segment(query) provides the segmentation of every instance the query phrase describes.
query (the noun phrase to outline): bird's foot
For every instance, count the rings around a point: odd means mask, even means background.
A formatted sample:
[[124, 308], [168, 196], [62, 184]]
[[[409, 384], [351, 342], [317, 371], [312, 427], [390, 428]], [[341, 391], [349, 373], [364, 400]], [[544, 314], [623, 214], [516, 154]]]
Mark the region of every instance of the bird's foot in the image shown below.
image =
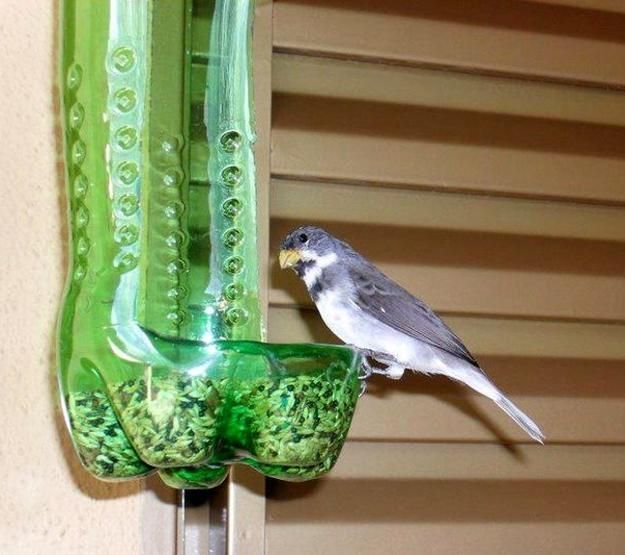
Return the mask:
[[405, 366], [399, 362], [396, 358], [391, 355], [377, 353], [375, 356], [375, 361], [385, 366], [384, 368], [375, 368], [375, 372], [390, 379], [397, 380], [402, 378], [405, 371]]
[[375, 354], [374, 351], [363, 349], [355, 345], [351, 344], [344, 345], [357, 351], [362, 355], [362, 359], [361, 366], [359, 370], [359, 378], [364, 380], [370, 377], [375, 371], [369, 360], [369, 358]]
[[397, 380], [401, 379], [405, 371], [404, 367], [396, 363], [392, 363], [394, 364], [389, 364], [386, 368], [382, 369], [376, 369], [374, 372], [384, 376], [390, 379]]
[[405, 370], [404, 370], [403, 366], [396, 364], [389, 365], [384, 368], [379, 367], [375, 367], [366, 359], [364, 359], [360, 368], [359, 377], [363, 382], [374, 374], [381, 375], [390, 379], [397, 380], [402, 378]]
[[[364, 349], [348, 343], [346, 346], [358, 350], [363, 357], [359, 378], [363, 379], [367, 379], [373, 374], [381, 375], [390, 379], [397, 380], [402, 378], [405, 371], [405, 367], [391, 355], [384, 354], [368, 349]], [[383, 365], [384, 367], [374, 365], [371, 361]]]
[[373, 373], [378, 374], [390, 379], [397, 380], [401, 379], [405, 371], [404, 365], [402, 364], [393, 357], [389, 356], [381, 356], [377, 352], [373, 358], [376, 363], [383, 365], [383, 367], [370, 365]]
[[365, 380], [371, 376], [374, 372], [374, 368], [371, 365], [367, 358], [363, 358], [359, 371], [359, 379]]

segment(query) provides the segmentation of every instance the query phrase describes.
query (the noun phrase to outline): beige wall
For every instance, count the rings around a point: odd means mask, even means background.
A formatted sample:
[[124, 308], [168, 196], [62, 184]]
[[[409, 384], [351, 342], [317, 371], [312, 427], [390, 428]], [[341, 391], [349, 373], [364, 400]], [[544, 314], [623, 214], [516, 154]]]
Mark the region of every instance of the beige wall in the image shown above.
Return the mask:
[[[4, 265], [0, 282], [0, 354], [2, 377], [0, 391], [0, 464], [3, 482], [0, 492], [0, 551], [3, 555], [48, 554], [118, 554], [165, 553], [162, 546], [173, 546], [174, 518], [171, 492], [147, 489], [138, 482], [126, 484], [106, 484], [89, 477], [81, 468], [70, 447], [63, 423], [59, 415], [54, 370], [54, 330], [65, 271], [64, 245], [66, 229], [54, 72], [56, 68], [55, 1], [25, 0], [4, 0], [1, 7], [0, 50], [0, 129], [3, 137], [0, 147], [0, 251]], [[143, 532], [147, 526], [149, 533], [144, 545]]]

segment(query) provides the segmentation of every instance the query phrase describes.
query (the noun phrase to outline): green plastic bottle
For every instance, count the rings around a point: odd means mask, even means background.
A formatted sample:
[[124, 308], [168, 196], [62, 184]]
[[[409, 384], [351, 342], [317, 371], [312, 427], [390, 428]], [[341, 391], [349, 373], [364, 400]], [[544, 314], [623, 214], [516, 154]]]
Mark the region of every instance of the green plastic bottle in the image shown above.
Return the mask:
[[77, 453], [88, 470], [102, 479], [134, 478], [158, 470], [165, 481], [175, 487], [212, 487], [226, 478], [228, 463], [244, 462], [271, 476], [293, 480], [315, 478], [333, 467], [345, 439], [358, 397], [360, 354], [348, 348], [316, 345], [266, 345], [259, 307], [251, 63], [252, 0], [64, 0], [62, 14], [61, 86], [70, 230], [70, 267], [59, 326], [59, 378], [66, 418]]

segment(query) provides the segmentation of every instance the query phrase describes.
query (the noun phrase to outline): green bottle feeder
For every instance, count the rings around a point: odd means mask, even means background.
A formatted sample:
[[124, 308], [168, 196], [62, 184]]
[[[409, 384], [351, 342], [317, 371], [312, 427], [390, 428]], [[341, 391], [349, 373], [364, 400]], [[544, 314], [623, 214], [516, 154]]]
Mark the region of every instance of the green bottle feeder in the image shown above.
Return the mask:
[[179, 488], [212, 487], [225, 479], [229, 463], [244, 462], [269, 476], [292, 480], [314, 479], [332, 468], [345, 441], [360, 389], [360, 353], [343, 346], [265, 344], [258, 295], [253, 113], [250, 72], [253, 0], [65, 0], [62, 12], [62, 89], [65, 150], [71, 234], [71, 264], [59, 327], [59, 377], [66, 419], [78, 454], [87, 470], [102, 479], [129, 479], [157, 471], [168, 484]]

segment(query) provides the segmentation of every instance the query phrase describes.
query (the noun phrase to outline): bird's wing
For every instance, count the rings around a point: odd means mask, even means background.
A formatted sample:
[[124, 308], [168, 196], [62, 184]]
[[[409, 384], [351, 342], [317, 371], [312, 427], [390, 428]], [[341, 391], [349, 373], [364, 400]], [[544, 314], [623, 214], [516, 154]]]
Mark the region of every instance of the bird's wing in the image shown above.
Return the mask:
[[384, 275], [371, 264], [366, 261], [366, 265], [351, 265], [348, 270], [355, 288], [353, 300], [358, 307], [364, 312], [392, 328], [402, 333], [417, 339], [462, 359], [479, 368], [479, 365], [461, 341], [437, 315], [424, 303]]

